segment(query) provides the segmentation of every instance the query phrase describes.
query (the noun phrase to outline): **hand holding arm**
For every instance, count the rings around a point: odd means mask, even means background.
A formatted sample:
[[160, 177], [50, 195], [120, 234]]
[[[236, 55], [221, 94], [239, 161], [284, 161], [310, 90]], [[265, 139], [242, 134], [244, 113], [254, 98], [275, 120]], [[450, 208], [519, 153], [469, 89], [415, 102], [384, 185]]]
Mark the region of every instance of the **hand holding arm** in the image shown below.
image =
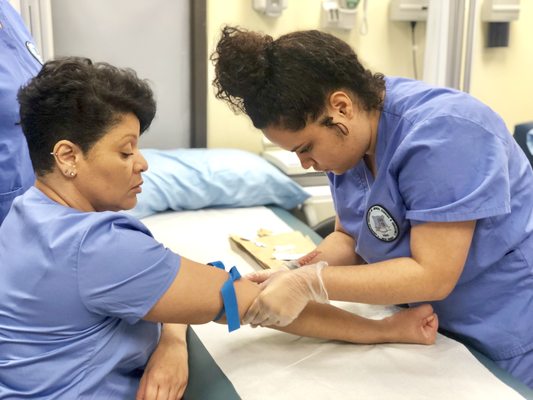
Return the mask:
[[[272, 326], [273, 328], [298, 335], [352, 342], [369, 343], [400, 341], [414, 343], [433, 343], [437, 325], [431, 309], [415, 314], [413, 318], [407, 318], [411, 328], [406, 329], [402, 318], [397, 319], [396, 329], [392, 329], [386, 319], [380, 321], [370, 320], [332, 306], [310, 301], [305, 308], [292, 323], [284, 327]], [[144, 320], [170, 322], [205, 323], [212, 320], [218, 313], [223, 304], [219, 289], [227, 279], [228, 274], [222, 270], [197, 263], [182, 257], [180, 271], [172, 285], [146, 316]], [[234, 283], [241, 320], [261, 291], [261, 286], [247, 279], [240, 279]], [[301, 270], [323, 275], [326, 269], [323, 263], [319, 273], [318, 267], [308, 266], [292, 271], [286, 271], [279, 274], [281, 278], [286, 274], [294, 274]], [[419, 334], [430, 329], [430, 334]], [[409, 331], [411, 334], [403, 334], [403, 338], [398, 335]], [[317, 280], [309, 273], [311, 281]], [[281, 284], [281, 292], [285, 288]], [[223, 322], [224, 317], [218, 321]], [[327, 296], [325, 291], [322, 296]]]
[[252, 281], [261, 282], [263, 290], [254, 301], [243, 318], [243, 323], [248, 324], [266, 326], [272, 325], [285, 326], [291, 323], [302, 311], [310, 301], [328, 303], [328, 295], [321, 278], [322, 269], [327, 265], [326, 261], [315, 264], [307, 265], [290, 272], [283, 270], [268, 274], [268, 279], [264, 280], [264, 274], [258, 273], [246, 277]]
[[188, 377], [188, 356], [186, 338], [186, 333], [187, 325], [175, 324], [164, 324], [160, 340], [156, 348], [150, 358], [140, 382], [139, 388], [137, 392], [136, 400], [167, 399], [181, 399], [187, 385]]

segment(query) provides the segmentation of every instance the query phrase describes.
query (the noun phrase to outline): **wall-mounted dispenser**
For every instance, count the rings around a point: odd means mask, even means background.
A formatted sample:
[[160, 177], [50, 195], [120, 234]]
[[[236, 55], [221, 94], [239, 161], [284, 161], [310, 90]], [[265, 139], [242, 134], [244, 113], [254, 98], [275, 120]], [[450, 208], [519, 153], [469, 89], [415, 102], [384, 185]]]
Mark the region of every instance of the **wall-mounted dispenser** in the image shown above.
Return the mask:
[[482, 21], [488, 22], [488, 30], [487, 47], [507, 47], [509, 44], [509, 34], [510, 22], [518, 19], [520, 8], [520, 0], [484, 0], [481, 16]]
[[359, 4], [359, 0], [323, 0], [322, 2], [321, 23], [324, 28], [330, 28], [346, 30], [350, 30], [354, 28], [356, 24], [357, 6]]
[[287, 0], [252, 0], [253, 9], [269, 17], [278, 17], [282, 14], [283, 10], [287, 8]]
[[389, 8], [389, 19], [393, 21], [426, 21], [428, 14], [428, 0], [391, 0]]

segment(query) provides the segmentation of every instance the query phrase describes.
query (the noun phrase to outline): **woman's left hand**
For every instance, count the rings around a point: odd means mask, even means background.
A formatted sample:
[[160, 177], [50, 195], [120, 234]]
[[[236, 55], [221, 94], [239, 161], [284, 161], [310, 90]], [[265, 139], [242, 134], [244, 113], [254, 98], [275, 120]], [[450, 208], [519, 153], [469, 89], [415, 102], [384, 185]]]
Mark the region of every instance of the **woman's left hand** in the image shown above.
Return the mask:
[[186, 325], [164, 324], [160, 341], [150, 358], [147, 364], [136, 395], [136, 400], [174, 400], [182, 398], [188, 382], [188, 354], [186, 341], [185, 337]]

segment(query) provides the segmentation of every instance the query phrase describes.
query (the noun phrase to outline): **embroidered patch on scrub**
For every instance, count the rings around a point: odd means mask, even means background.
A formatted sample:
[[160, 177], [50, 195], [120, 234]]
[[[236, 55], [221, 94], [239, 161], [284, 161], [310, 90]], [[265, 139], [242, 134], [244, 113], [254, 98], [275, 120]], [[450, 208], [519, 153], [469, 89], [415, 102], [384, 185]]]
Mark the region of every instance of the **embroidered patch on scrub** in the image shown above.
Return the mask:
[[375, 205], [368, 208], [366, 219], [368, 228], [377, 239], [387, 242], [395, 240], [398, 236], [399, 232], [397, 224], [386, 209], [379, 205]]
[[36, 47], [32, 42], [28, 41], [26, 41], [25, 45], [32, 56], [42, 65], [43, 65], [43, 61]]

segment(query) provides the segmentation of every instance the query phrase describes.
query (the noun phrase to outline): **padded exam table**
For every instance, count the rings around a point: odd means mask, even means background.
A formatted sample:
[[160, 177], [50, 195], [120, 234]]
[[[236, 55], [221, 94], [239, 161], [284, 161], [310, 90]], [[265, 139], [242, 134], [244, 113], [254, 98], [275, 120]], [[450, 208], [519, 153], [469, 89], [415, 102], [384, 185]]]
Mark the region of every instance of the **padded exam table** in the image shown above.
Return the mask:
[[[433, 346], [400, 344], [360, 345], [300, 337], [264, 328], [253, 329], [247, 326], [229, 334], [225, 325], [211, 323], [188, 328], [189, 368], [189, 381], [184, 399], [241, 399], [388, 399], [454, 399], [500, 399], [505, 400], [524, 399], [533, 400], [533, 392], [483, 355], [441, 334]], [[195, 211], [161, 213], [142, 220], [152, 232], [155, 238], [174, 251], [198, 262], [223, 261], [227, 268], [235, 264], [243, 274], [255, 269], [229, 247], [228, 234], [254, 235], [259, 228], [271, 229], [275, 232], [293, 229], [302, 231], [317, 243], [322, 239], [311, 229], [285, 210], [275, 207], [253, 207], [240, 209], [211, 209]], [[334, 302], [338, 306], [369, 317], [382, 318], [392, 311], [390, 307]]]

